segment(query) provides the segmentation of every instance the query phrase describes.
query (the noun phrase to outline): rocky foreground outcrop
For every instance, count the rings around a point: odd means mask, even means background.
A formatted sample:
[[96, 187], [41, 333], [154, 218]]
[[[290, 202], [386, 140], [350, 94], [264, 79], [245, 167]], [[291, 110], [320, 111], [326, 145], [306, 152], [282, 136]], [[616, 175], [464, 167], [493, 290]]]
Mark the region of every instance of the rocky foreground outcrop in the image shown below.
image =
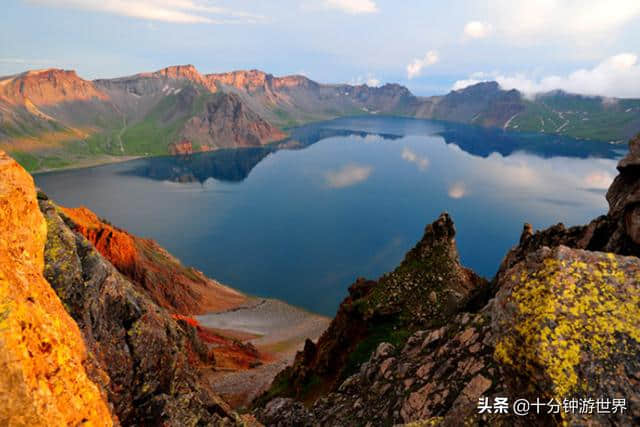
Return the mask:
[[[251, 418], [238, 416], [210, 387], [207, 376], [215, 366], [215, 361], [197, 329], [178, 315], [172, 314], [155, 301], [156, 294], [121, 273], [78, 231], [79, 227], [42, 193], [37, 196], [32, 178], [6, 154], [0, 153], [0, 330], [0, 360], [5, 368], [0, 375], [0, 425], [156, 425], [173, 426], [196, 425], [244, 425], [252, 422]], [[91, 219], [104, 226], [100, 233], [105, 240], [97, 239], [96, 243], [125, 259], [128, 252], [121, 249], [136, 248], [140, 241], [124, 232], [111, 228], [81, 210], [83, 220]], [[152, 255], [164, 254], [168, 267], [176, 267], [175, 276], [189, 272], [194, 285], [205, 276], [185, 268], [158, 247], [151, 245]], [[163, 264], [157, 261], [137, 270], [162, 277], [164, 270], [153, 267]], [[218, 285], [222, 291], [233, 291], [213, 282], [200, 285]], [[177, 291], [169, 287], [166, 294]], [[191, 282], [181, 284], [186, 289]]]
[[[640, 418], [640, 397], [638, 393], [640, 365], [640, 262], [638, 258], [572, 249], [561, 246], [554, 249], [543, 248], [513, 267], [499, 284], [500, 292], [484, 307], [476, 313], [463, 312], [454, 316], [442, 327], [415, 332], [401, 348], [383, 342], [356, 373], [345, 380], [336, 391], [321, 398], [309, 409], [291, 399], [274, 399], [261, 410], [259, 418], [267, 425], [390, 425], [420, 421], [427, 425], [560, 425], [566, 422], [571, 425], [633, 425]], [[573, 413], [548, 414], [549, 402], [562, 404], [566, 399], [597, 398], [626, 398], [626, 411], [617, 414]], [[529, 415], [517, 416], [510, 407], [508, 414], [478, 412], [478, 402], [485, 396], [492, 403], [496, 397], [506, 397], [511, 404], [518, 399], [544, 402], [539, 414], [530, 406]]]
[[[361, 295], [368, 295], [376, 283], [361, 281], [353, 286], [338, 315], [316, 347], [310, 344], [297, 358], [295, 364], [277, 377], [269, 394], [256, 404], [255, 414], [264, 424], [277, 426], [310, 425], [365, 425], [370, 426], [404, 424], [457, 426], [462, 425], [636, 425], [640, 423], [640, 256], [637, 235], [640, 218], [640, 137], [630, 141], [630, 152], [618, 165], [620, 173], [607, 193], [610, 208], [609, 213], [584, 226], [567, 229], [561, 224], [536, 233], [526, 224], [519, 244], [508, 253], [491, 285], [444, 305], [436, 305], [448, 294], [461, 294], [456, 281], [445, 281], [433, 300], [434, 306], [422, 321], [425, 326], [409, 335], [409, 339], [381, 342], [350, 375], [329, 377], [336, 379], [309, 399], [300, 388], [289, 391], [283, 379], [300, 385], [300, 378], [323, 378], [325, 372], [344, 372], [345, 362], [353, 351], [347, 333], [351, 319], [346, 314]], [[433, 281], [419, 282], [420, 288], [410, 288], [411, 276], [397, 276], [397, 270], [391, 276], [403, 281], [404, 298], [418, 305], [430, 295]], [[403, 264], [439, 257], [428, 228], [423, 241], [408, 254]], [[371, 327], [370, 334], [376, 333], [371, 324], [359, 319], [355, 330]], [[507, 407], [501, 412], [495, 405], [499, 398], [506, 399]], [[339, 363], [328, 371], [320, 360]], [[435, 224], [445, 224], [450, 220], [442, 216]], [[519, 415], [513, 405], [520, 399], [521, 405]], [[454, 277], [464, 270], [453, 268]], [[306, 399], [306, 405], [292, 397]], [[442, 268], [457, 267], [454, 262]]]
[[573, 248], [589, 250], [610, 252], [618, 254], [640, 256], [640, 134], [630, 141], [628, 154], [618, 163], [619, 174], [614, 180], [607, 192], [606, 197], [609, 204], [609, 211], [607, 215], [600, 216], [586, 225], [567, 228], [560, 223], [545, 230], [534, 232], [529, 224], [525, 224], [519, 245], [508, 252], [500, 267], [497, 277], [501, 277], [504, 271], [517, 262], [523, 260], [528, 254], [545, 246], [550, 247], [565, 245]]
[[115, 412], [124, 425], [141, 424], [190, 425], [219, 421], [231, 415], [230, 408], [215, 395], [201, 379], [199, 365], [212, 366], [205, 349], [191, 326], [183, 322], [179, 323], [124, 277], [79, 233], [74, 232], [50, 200], [40, 200], [40, 207], [47, 222], [48, 235], [45, 250], [45, 275], [82, 332], [85, 342], [94, 355], [98, 364], [108, 376], [102, 378], [91, 378], [106, 390]]
[[304, 350], [297, 354], [294, 364], [276, 377], [271, 389], [258, 400], [264, 402], [276, 396], [298, 398], [310, 402], [324, 393], [335, 390], [347, 376], [353, 374], [379, 344], [386, 341], [400, 344], [412, 333], [419, 329], [444, 324], [450, 316], [470, 301], [471, 297], [486, 287], [486, 282], [471, 271], [461, 266], [455, 242], [455, 229], [451, 218], [445, 213], [426, 228], [423, 238], [406, 256], [404, 260], [396, 270], [374, 282], [360, 279], [349, 288], [349, 295], [340, 306], [336, 316], [316, 344], [307, 340]]
[[91, 424], [97, 426], [108, 426], [118, 419], [112, 419], [106, 396], [90, 378], [89, 371], [96, 375], [100, 373], [92, 363], [80, 331], [43, 275], [44, 263], [43, 255], [47, 231], [45, 220], [38, 208], [33, 180], [16, 162], [0, 151], [0, 364], [0, 425], [26, 425], [35, 426]]

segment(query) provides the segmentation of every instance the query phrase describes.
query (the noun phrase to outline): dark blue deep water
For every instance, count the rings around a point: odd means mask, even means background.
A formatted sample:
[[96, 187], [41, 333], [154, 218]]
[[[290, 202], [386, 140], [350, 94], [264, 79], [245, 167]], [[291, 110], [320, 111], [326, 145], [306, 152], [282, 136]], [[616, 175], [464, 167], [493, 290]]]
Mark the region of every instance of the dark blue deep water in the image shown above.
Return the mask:
[[493, 275], [506, 251], [518, 240], [524, 221], [539, 229], [561, 221], [568, 225], [582, 224], [607, 211], [604, 194], [615, 174], [616, 160], [623, 154], [618, 146], [546, 135], [513, 133], [431, 121], [383, 117], [341, 119], [293, 129], [291, 140], [275, 146], [222, 151], [179, 158], [150, 158], [92, 168], [36, 175], [37, 184], [57, 203], [68, 206], [85, 205], [114, 224], [141, 236], [153, 238], [184, 262], [225, 283], [250, 294], [278, 298], [313, 311], [332, 315], [356, 276], [375, 278], [398, 265], [405, 252], [421, 238], [423, 229], [443, 211], [448, 211], [456, 222], [458, 246], [463, 263], [489, 278]]

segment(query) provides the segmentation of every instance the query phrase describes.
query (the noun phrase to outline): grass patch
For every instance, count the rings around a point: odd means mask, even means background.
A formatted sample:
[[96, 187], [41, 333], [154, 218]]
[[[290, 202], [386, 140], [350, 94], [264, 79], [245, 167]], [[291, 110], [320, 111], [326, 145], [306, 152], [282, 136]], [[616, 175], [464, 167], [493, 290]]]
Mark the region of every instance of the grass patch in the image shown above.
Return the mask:
[[34, 171], [40, 168], [40, 162], [39, 158], [31, 154], [23, 152], [17, 151], [11, 151], [9, 154], [25, 169], [30, 172]]
[[165, 155], [169, 153], [168, 148], [169, 144], [176, 141], [186, 121], [203, 110], [206, 101], [213, 96], [209, 94], [197, 94], [188, 111], [179, 111], [178, 95], [170, 95], [165, 98], [141, 121], [129, 127], [121, 136], [126, 154], [135, 155]]
[[349, 355], [347, 362], [341, 374], [342, 380], [357, 372], [361, 365], [369, 359], [371, 355], [382, 342], [386, 342], [392, 344], [397, 348], [401, 348], [411, 334], [410, 330], [396, 322], [391, 321], [380, 324], [373, 325], [368, 336], [364, 340], [359, 343]]

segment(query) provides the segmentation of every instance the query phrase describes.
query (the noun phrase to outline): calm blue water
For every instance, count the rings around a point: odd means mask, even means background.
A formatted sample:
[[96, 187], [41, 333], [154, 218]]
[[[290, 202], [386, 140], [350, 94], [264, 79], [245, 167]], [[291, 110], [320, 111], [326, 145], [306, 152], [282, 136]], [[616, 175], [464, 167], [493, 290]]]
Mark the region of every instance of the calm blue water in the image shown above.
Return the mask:
[[622, 153], [613, 146], [546, 135], [529, 135], [423, 120], [377, 117], [338, 119], [293, 130], [292, 141], [276, 146], [205, 153], [187, 158], [151, 158], [93, 168], [36, 175], [37, 184], [57, 202], [67, 206], [85, 205], [116, 225], [138, 235], [153, 238], [188, 265], [192, 265], [220, 281], [250, 294], [278, 298], [320, 313], [333, 315], [348, 286], [359, 276], [374, 278], [394, 268], [422, 235], [424, 227], [445, 210], [452, 214], [457, 227], [457, 241], [463, 263], [489, 278], [493, 275], [506, 251], [517, 242], [524, 221], [539, 229], [561, 221], [568, 225], [581, 224], [607, 211], [604, 193], [616, 173], [615, 164]]

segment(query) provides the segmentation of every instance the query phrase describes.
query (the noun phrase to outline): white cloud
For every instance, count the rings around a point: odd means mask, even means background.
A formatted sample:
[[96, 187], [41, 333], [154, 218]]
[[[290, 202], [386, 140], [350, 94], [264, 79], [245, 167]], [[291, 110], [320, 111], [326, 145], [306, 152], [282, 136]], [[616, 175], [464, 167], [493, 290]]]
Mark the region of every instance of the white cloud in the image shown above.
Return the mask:
[[469, 38], [485, 38], [491, 33], [492, 29], [492, 25], [481, 21], [470, 21], [465, 25], [464, 30], [464, 35]]
[[338, 170], [330, 170], [325, 174], [326, 184], [332, 188], [342, 188], [354, 185], [367, 179], [371, 174], [373, 169], [371, 166], [354, 164], [348, 164]]
[[253, 23], [263, 20], [263, 17], [244, 12], [210, 5], [202, 0], [29, 0], [33, 3], [57, 7], [83, 9], [109, 13], [142, 19], [178, 23], [203, 23], [212, 24], [235, 23]]
[[406, 147], [403, 150], [401, 155], [403, 159], [411, 163], [415, 163], [419, 169], [423, 171], [427, 169], [430, 163], [428, 158], [419, 155], [410, 149]]
[[381, 85], [381, 81], [378, 79], [374, 77], [371, 77], [367, 79], [366, 84], [371, 87], [377, 87]]
[[378, 8], [375, 2], [371, 0], [324, 0], [325, 5], [330, 8], [334, 9], [338, 9], [351, 14], [356, 14], [373, 13], [378, 12]]
[[373, 74], [370, 73], [366, 75], [368, 76], [358, 76], [357, 78], [351, 79], [350, 84], [353, 85], [360, 85], [365, 84], [370, 87], [377, 87], [381, 85], [381, 80], [380, 80], [373, 75]]
[[633, 0], [540, 0], [525, 2], [515, 2], [511, 0], [493, 0], [488, 4], [488, 9], [493, 11], [492, 17], [500, 31], [512, 38], [525, 38], [538, 43], [540, 38], [551, 38], [561, 36], [567, 36], [574, 39], [589, 38], [608, 35], [640, 15], [640, 1]]
[[455, 91], [458, 90], [463, 89], [467, 87], [487, 80], [479, 80], [472, 78], [468, 78], [470, 79], [464, 79], [455, 81], [451, 89]]
[[536, 79], [525, 74], [506, 75], [495, 73], [491, 75], [483, 74], [472, 75], [469, 79], [459, 80], [454, 83], [453, 89], [457, 90], [481, 81], [494, 80], [498, 82], [503, 89], [516, 89], [528, 95], [560, 89], [573, 93], [625, 98], [632, 97], [640, 97], [640, 66], [637, 55], [633, 53], [622, 53], [606, 59], [590, 69], [579, 69], [565, 76], [552, 75]]
[[439, 56], [437, 52], [431, 49], [422, 59], [419, 58], [415, 59], [406, 67], [407, 71], [408, 78], [411, 79], [418, 76], [422, 73], [423, 68], [433, 65], [439, 61]]
[[453, 198], [454, 199], [459, 199], [467, 195], [467, 190], [465, 185], [464, 182], [460, 181], [455, 183], [454, 183], [449, 187], [448, 192], [449, 197]]

